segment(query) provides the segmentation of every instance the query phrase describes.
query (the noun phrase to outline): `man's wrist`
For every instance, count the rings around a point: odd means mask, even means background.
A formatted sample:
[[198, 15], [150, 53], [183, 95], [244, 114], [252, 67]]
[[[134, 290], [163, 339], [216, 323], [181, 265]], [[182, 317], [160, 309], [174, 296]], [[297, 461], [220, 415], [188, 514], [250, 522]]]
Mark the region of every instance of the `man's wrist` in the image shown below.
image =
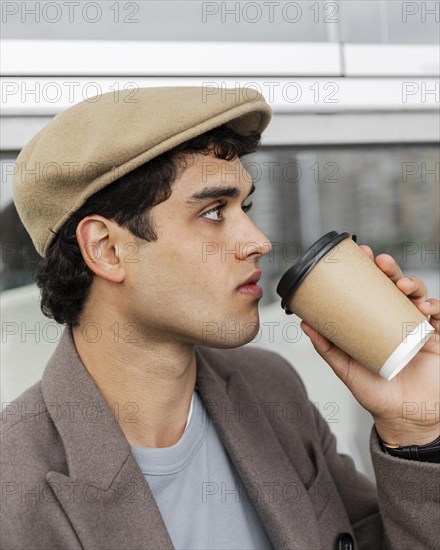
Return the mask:
[[379, 438], [390, 446], [421, 446], [429, 444], [435, 441], [440, 435], [440, 425], [433, 426], [428, 430], [424, 430], [419, 426], [405, 426], [402, 431], [402, 426], [386, 426], [376, 420], [375, 421], [375, 428]]
[[440, 436], [430, 442], [422, 444], [402, 445], [384, 441], [376, 430], [381, 447], [384, 452], [395, 457], [409, 460], [434, 463], [440, 463]]

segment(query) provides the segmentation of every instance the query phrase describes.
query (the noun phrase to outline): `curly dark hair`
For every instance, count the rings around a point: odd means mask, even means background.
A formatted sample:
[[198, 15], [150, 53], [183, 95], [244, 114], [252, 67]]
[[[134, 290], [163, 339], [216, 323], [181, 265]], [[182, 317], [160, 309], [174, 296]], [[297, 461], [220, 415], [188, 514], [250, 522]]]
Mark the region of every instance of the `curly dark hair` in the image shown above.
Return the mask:
[[80, 221], [85, 217], [92, 214], [98, 214], [114, 221], [131, 232], [136, 238], [148, 241], [158, 240], [150, 213], [151, 208], [169, 198], [172, 192], [172, 186], [185, 162], [185, 158], [193, 153], [214, 154], [218, 159], [230, 160], [254, 152], [259, 144], [261, 137], [259, 133], [243, 137], [225, 124], [183, 143], [151, 160], [116, 180], [88, 198], [80, 208], [74, 212], [59, 230], [50, 246], [45, 258], [40, 259], [34, 277], [41, 294], [41, 310], [44, 315], [70, 327], [78, 325], [80, 315], [89, 292], [94, 275], [83, 259], [76, 237], [76, 229]]

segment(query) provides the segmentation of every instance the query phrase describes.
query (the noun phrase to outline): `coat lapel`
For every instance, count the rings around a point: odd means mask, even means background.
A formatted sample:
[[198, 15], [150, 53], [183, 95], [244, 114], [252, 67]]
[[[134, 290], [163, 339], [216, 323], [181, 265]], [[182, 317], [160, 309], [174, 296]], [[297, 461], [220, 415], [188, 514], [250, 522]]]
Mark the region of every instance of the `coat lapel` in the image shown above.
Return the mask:
[[64, 446], [68, 470], [67, 474], [58, 472], [49, 472], [46, 478], [77, 534], [83, 548], [94, 549], [119, 550], [123, 548], [149, 549], [153, 548], [173, 549], [173, 545], [150, 488], [131, 453], [131, 448], [113, 414], [79, 357], [70, 330], [66, 328], [58, 345], [43, 374], [42, 389], [46, 405]]

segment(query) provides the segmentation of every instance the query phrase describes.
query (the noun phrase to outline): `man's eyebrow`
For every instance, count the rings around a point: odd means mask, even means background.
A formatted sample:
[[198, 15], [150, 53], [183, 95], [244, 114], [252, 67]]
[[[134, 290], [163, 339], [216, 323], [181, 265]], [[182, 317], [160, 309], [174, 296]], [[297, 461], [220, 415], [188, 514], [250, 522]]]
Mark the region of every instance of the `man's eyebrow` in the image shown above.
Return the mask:
[[[198, 204], [202, 202], [207, 200], [218, 199], [224, 197], [236, 198], [240, 196], [241, 191], [238, 187], [232, 186], [228, 186], [226, 187], [207, 187], [200, 191], [194, 194], [186, 200], [186, 203], [191, 205]], [[248, 198], [256, 189], [253, 183], [251, 189], [246, 198]]]

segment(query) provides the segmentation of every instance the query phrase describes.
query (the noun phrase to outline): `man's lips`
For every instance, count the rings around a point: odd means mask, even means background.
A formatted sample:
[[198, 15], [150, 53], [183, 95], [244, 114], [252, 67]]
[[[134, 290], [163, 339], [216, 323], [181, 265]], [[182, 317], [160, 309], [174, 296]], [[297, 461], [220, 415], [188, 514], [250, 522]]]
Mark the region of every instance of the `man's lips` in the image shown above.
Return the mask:
[[256, 284], [261, 278], [261, 271], [257, 271], [246, 280], [243, 284], [238, 287], [238, 291], [243, 294], [245, 294], [257, 298], [261, 298], [263, 294], [263, 290], [260, 286]]
[[256, 271], [241, 284], [239, 285], [239, 289], [240, 288], [247, 285], [254, 285], [260, 280], [261, 276], [261, 271]]

